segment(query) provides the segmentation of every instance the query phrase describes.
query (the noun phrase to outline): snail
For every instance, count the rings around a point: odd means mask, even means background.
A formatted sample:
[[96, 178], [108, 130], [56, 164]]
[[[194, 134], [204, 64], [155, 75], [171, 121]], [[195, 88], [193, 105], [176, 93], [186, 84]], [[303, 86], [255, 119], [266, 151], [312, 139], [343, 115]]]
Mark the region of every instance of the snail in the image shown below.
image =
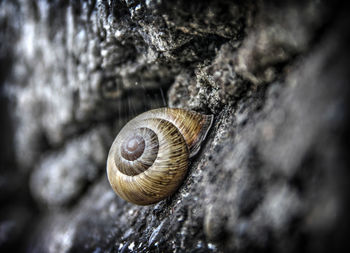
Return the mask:
[[189, 163], [189, 159], [197, 154], [200, 149], [200, 145], [205, 138], [213, 122], [213, 115], [205, 115], [189, 110], [174, 108], [159, 108], [141, 114], [130, 121], [123, 127], [115, 139], [110, 149], [107, 161], [107, 173], [108, 179], [114, 191], [122, 198], [132, 203], [140, 205], [149, 205], [160, 201], [171, 195], [177, 190], [186, 174]]

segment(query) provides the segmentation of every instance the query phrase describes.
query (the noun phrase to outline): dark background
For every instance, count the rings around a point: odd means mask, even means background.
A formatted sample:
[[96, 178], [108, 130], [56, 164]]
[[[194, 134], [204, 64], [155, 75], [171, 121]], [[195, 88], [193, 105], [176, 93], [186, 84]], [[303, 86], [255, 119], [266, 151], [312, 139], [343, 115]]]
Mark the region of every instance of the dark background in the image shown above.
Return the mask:
[[[0, 252], [332, 252], [348, 249], [349, 219], [349, 57], [350, 33], [349, 8], [341, 1], [172, 1], [22, 1], [0, 1], [0, 133], [1, 137], [0, 178]], [[215, 116], [214, 124], [199, 154], [192, 160], [185, 181], [174, 195], [154, 205], [142, 207], [125, 202], [113, 193], [105, 174], [105, 163], [109, 148], [120, 128], [130, 119], [142, 112], [164, 106], [187, 108]]]

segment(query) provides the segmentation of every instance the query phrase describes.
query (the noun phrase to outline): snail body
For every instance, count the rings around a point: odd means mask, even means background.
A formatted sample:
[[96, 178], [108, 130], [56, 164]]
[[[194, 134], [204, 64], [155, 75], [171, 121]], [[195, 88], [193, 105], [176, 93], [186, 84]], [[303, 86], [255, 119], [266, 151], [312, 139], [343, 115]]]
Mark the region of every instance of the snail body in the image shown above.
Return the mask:
[[107, 161], [107, 173], [108, 179], [113, 189], [119, 196], [128, 201], [140, 205], [147, 205], [155, 203], [173, 194], [180, 185], [187, 171], [189, 159], [198, 153], [201, 143], [205, 138], [211, 126], [213, 119], [213, 115], [205, 115], [189, 110], [174, 108], [159, 108], [143, 113], [130, 121], [124, 126], [115, 139], [110, 149]]

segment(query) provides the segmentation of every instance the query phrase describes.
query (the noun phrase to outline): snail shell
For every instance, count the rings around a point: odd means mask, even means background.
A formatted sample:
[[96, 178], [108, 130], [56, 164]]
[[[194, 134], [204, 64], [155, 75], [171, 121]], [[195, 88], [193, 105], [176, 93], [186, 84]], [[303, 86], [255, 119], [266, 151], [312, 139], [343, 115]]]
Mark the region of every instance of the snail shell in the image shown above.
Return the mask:
[[140, 205], [147, 205], [155, 203], [174, 193], [181, 183], [186, 173], [190, 158], [197, 154], [200, 148], [200, 145], [205, 138], [213, 120], [213, 115], [203, 115], [196, 112], [183, 109], [167, 108], [159, 108], [143, 113], [133, 119], [124, 126], [114, 141], [109, 152], [107, 163], [107, 171], [108, 179], [113, 189], [119, 196], [128, 201]]

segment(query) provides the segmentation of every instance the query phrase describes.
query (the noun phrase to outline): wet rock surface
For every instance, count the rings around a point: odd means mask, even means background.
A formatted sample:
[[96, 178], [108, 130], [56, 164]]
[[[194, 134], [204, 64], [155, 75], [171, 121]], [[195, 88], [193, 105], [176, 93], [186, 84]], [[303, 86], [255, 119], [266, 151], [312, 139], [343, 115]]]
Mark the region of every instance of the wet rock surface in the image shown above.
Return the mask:
[[[348, 48], [350, 37], [346, 6], [340, 2], [312, 1], [278, 3], [269, 1], [93, 1], [83, 3], [62, 1], [1, 1], [0, 6], [1, 159], [0, 190], [0, 248], [2, 252], [20, 251], [25, 252], [323, 252], [338, 251], [346, 247], [349, 230], [349, 160], [348, 156], [350, 101]], [[174, 195], [154, 205], [141, 207], [126, 202], [115, 195], [108, 183], [105, 172], [105, 160], [114, 137], [127, 121], [141, 112], [167, 105], [191, 109], [215, 116], [214, 124], [199, 154], [192, 161], [183, 183]]]

